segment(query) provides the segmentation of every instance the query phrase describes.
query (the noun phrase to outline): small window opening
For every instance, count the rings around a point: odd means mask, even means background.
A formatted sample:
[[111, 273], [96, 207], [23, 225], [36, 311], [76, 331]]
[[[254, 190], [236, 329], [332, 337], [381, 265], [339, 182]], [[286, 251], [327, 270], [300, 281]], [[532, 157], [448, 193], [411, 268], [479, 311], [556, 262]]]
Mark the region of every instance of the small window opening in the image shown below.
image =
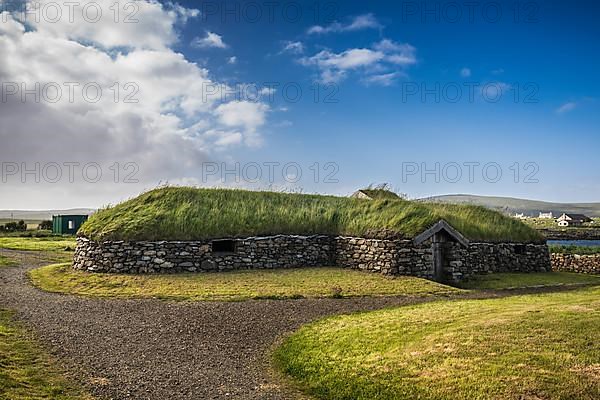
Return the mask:
[[73, 220], [69, 220], [68, 223], [68, 229], [73, 230], [74, 228], [74, 222]]
[[212, 242], [212, 252], [215, 253], [231, 253], [235, 252], [235, 240], [216, 240]]
[[516, 245], [514, 251], [515, 249], [515, 254], [522, 255], [520, 254], [525, 254], [526, 247], [524, 246], [526, 245]]

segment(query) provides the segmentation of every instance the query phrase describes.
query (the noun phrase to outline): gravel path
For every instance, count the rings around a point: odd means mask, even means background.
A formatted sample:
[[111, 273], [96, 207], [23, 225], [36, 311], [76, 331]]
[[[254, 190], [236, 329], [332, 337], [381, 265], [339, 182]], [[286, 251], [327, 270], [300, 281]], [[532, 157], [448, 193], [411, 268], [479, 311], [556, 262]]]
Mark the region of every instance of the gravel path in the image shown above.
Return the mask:
[[0, 250], [0, 254], [18, 258], [21, 266], [13, 268], [0, 268], [0, 307], [16, 310], [17, 316], [33, 329], [43, 343], [72, 376], [76, 377], [91, 394], [100, 398], [117, 399], [195, 400], [200, 399], [297, 399], [298, 395], [280, 385], [272, 375], [268, 362], [269, 351], [278, 338], [308, 322], [329, 315], [381, 308], [416, 301], [405, 298], [310, 299], [290, 300], [268, 300], [237, 302], [169, 302], [157, 300], [131, 300], [95, 299], [46, 293], [33, 288], [26, 277], [26, 271], [48, 263], [42, 254], [4, 250]]

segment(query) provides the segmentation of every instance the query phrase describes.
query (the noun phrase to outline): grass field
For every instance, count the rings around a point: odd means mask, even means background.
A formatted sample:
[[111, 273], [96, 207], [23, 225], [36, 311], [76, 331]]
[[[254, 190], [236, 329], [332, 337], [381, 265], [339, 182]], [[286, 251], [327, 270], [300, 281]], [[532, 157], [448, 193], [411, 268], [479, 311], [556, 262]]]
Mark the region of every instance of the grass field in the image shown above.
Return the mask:
[[[35, 226], [39, 225], [42, 221], [43, 220], [33, 219], [24, 219], [24, 222], [29, 225], [35, 225]], [[0, 218], [0, 224], [4, 224], [12, 222], [17, 222], [21, 219], [15, 218]]]
[[14, 266], [17, 264], [12, 260], [4, 256], [0, 255], [0, 268], [3, 267], [9, 267]]
[[15, 400], [49, 399], [56, 400], [76, 400], [91, 399], [91, 397], [84, 394], [73, 385], [67, 382], [40, 347], [32, 341], [19, 325], [12, 320], [12, 314], [5, 310], [0, 309], [0, 399]]
[[76, 245], [76, 241], [74, 237], [62, 236], [36, 237], [3, 236], [2, 236], [0, 236], [0, 248], [15, 250], [36, 251], [63, 251], [68, 248], [74, 250]]
[[55, 236], [51, 230], [43, 230], [34, 229], [30, 230], [13, 232], [0, 232], [0, 237], [48, 237]]
[[600, 399], [600, 304], [600, 287], [560, 293], [520, 296], [489, 300], [468, 300], [437, 302], [373, 312], [328, 318], [304, 327], [283, 342], [274, 355], [275, 365], [305, 392], [319, 399], [351, 400], [397, 399]]
[[500, 273], [477, 276], [461, 284], [462, 288], [468, 289], [493, 290], [515, 288], [522, 288], [542, 286], [556, 286], [585, 284], [600, 285], [600, 276], [565, 272], [549, 272], [547, 273]]
[[237, 301], [251, 299], [269, 299], [374, 296], [397, 295], [409, 296], [448, 295], [461, 293], [461, 290], [426, 280], [412, 277], [387, 278], [379, 274], [371, 274], [338, 268], [315, 268], [237, 271], [222, 273], [159, 275], [124, 275], [88, 273], [74, 270], [67, 264], [57, 264], [30, 271], [30, 277], [35, 286], [46, 291], [100, 297], [133, 298], [157, 298], [175, 300], [216, 300]]
[[555, 220], [556, 219], [531, 218], [529, 218], [522, 221], [525, 221], [523, 222], [535, 228], [539, 228], [554, 229], [558, 228], [558, 226]]
[[537, 231], [519, 221], [482, 207], [461, 205], [435, 204], [402, 200], [361, 200], [343, 197], [218, 189], [199, 189], [183, 187], [166, 187], [147, 192], [136, 198], [95, 213], [82, 227], [79, 233], [95, 240], [190, 240], [206, 238], [237, 237], [279, 234], [339, 234], [370, 237], [389, 234], [413, 237], [443, 218], [470, 239], [492, 241], [538, 241], [543, 238]]
[[572, 254], [585, 255], [600, 254], [600, 246], [584, 246], [566, 245], [568, 246], [560, 245], [552, 245], [549, 246], [551, 254], [552, 253]]
[[142, 275], [90, 273], [71, 269], [71, 263], [53, 264], [29, 272], [32, 281], [38, 288], [51, 292], [97, 297], [132, 298], [157, 298], [171, 300], [191, 301], [214, 300], [237, 301], [252, 299], [268, 299], [379, 296], [420, 296], [437, 295], [446, 296], [464, 293], [468, 290], [500, 290], [504, 289], [577, 285], [600, 285], [600, 276], [563, 272], [541, 273], [510, 273], [483, 275], [463, 283], [460, 289], [419, 278], [405, 276], [391, 277], [334, 267], [236, 271], [220, 273], [189, 273], [165, 275]]

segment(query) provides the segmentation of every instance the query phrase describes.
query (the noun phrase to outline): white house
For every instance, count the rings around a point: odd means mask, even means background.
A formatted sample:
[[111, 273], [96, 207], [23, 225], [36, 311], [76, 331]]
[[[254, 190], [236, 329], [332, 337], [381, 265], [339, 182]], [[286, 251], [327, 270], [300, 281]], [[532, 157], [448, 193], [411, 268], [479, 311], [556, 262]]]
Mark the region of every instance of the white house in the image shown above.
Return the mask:
[[553, 219], [553, 213], [551, 212], [540, 212], [538, 218], [541, 219]]
[[582, 214], [563, 213], [557, 220], [558, 225], [562, 227], [575, 226], [579, 226], [587, 222], [591, 222], [592, 219]]

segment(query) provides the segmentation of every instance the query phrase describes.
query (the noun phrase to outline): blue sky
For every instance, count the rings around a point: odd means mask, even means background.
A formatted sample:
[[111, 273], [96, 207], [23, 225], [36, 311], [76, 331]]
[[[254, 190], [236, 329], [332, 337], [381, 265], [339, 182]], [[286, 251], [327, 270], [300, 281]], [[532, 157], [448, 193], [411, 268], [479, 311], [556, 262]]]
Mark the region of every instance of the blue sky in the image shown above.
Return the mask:
[[[439, 13], [424, 15], [421, 2], [337, 2], [337, 10], [322, 2], [323, 15], [333, 11], [334, 21], [315, 21], [313, 2], [301, 3], [305, 18], [298, 22], [286, 21], [276, 7], [273, 22], [265, 16], [253, 24], [251, 10], [237, 22], [232, 14], [224, 14], [226, 8], [233, 9], [231, 1], [206, 9], [205, 17], [187, 26], [181, 48], [191, 59], [205, 64], [224, 79], [241, 82], [298, 82], [305, 92], [318, 79], [319, 69], [303, 66], [299, 60], [327, 49], [338, 54], [349, 49], [372, 48], [373, 44], [385, 39], [415, 47], [416, 62], [410, 66], [385, 69], [382, 74], [401, 73], [395, 82], [385, 86], [362, 82], [369, 73], [360, 69], [349, 71], [346, 78], [335, 83], [339, 89], [337, 104], [313, 103], [309, 97], [294, 104], [280, 103], [290, 110], [271, 116], [275, 125], [283, 120], [287, 122], [269, 129], [264, 147], [250, 152], [242, 151], [234, 156], [241, 160], [294, 160], [307, 165], [314, 161], [333, 161], [339, 164], [340, 185], [331, 185], [333, 190], [347, 190], [372, 182], [389, 182], [402, 191], [415, 196], [452, 192], [518, 196], [564, 201], [596, 201], [599, 193], [597, 151], [599, 147], [598, 84], [600, 27], [596, 24], [599, 8], [593, 1], [574, 4], [556, 2], [498, 2], [502, 15], [498, 17], [489, 1], [469, 9], [466, 3], [457, 3], [464, 15], [460, 22], [452, 23], [453, 11], [445, 2], [425, 2], [431, 11], [437, 4]], [[497, 184], [476, 178], [474, 184], [465, 179], [457, 183], [435, 182], [435, 176], [402, 179], [402, 162], [426, 163], [429, 168], [451, 162], [498, 162], [503, 168], [503, 177]], [[422, 100], [419, 94], [403, 98], [402, 91], [414, 83], [434, 89], [436, 83], [451, 88], [466, 82], [507, 85], [499, 102], [484, 101], [478, 93], [473, 103], [468, 99], [466, 86], [460, 101], [453, 103], [442, 98], [437, 103], [433, 94]], [[317, 34], [307, 33], [312, 25], [329, 26], [335, 21], [344, 26], [350, 25], [356, 17], [370, 15], [379, 26]], [[533, 162], [539, 166], [538, 183], [514, 183], [514, 172], [508, 168], [516, 162], [523, 164]], [[202, 49], [187, 46], [193, 37], [202, 36], [207, 31], [218, 33], [229, 47]], [[287, 42], [300, 42], [305, 50], [301, 53], [281, 52]], [[236, 64], [224, 64], [227, 58], [236, 56]], [[328, 191], [327, 184], [315, 189]], [[515, 90], [522, 97], [514, 101]]]
[[[1, 161], [28, 162], [99, 162], [106, 178], [108, 165], [132, 161], [138, 169], [138, 185], [69, 184], [67, 205], [95, 206], [115, 202], [162, 183], [255, 188], [339, 194], [344, 195], [368, 184], [386, 182], [412, 197], [459, 193], [523, 197], [554, 201], [597, 202], [600, 195], [598, 149], [600, 44], [599, 5], [594, 2], [502, 2], [388, 1], [298, 2], [181, 1], [175, 4], [143, 0], [138, 23], [38, 23], [10, 21], [0, 33], [0, 49], [8, 55], [0, 71], [3, 81], [27, 76], [28, 82], [59, 80], [93, 81], [134, 80], [139, 86], [139, 103], [134, 106], [80, 103], [62, 106], [19, 104], [16, 112], [3, 103], [5, 125], [0, 131], [6, 152], [0, 151]], [[14, 207], [26, 196], [24, 207], [43, 208], [59, 201], [27, 195], [42, 189], [29, 180], [18, 185], [0, 206]], [[208, 102], [205, 82], [219, 88], [246, 85], [260, 90], [276, 82], [275, 91], [255, 97], [217, 96]], [[206, 177], [205, 165], [260, 166], [264, 179], [250, 182], [240, 171], [221, 180], [219, 172]], [[9, 123], [21, 113], [39, 116], [40, 127]], [[296, 182], [293, 173], [282, 179], [285, 163], [297, 163], [303, 177]], [[268, 162], [278, 162], [275, 181], [264, 180]], [[62, 191], [64, 187], [47, 185], [48, 190]], [[95, 118], [80, 118], [83, 109]], [[30, 154], [47, 154], [53, 149], [54, 158]], [[421, 176], [422, 168], [437, 171]], [[314, 180], [315, 162], [321, 174]], [[319, 89], [320, 99], [314, 100], [315, 87]], [[294, 101], [297, 87], [303, 94]], [[285, 99], [283, 88], [291, 90]]]

